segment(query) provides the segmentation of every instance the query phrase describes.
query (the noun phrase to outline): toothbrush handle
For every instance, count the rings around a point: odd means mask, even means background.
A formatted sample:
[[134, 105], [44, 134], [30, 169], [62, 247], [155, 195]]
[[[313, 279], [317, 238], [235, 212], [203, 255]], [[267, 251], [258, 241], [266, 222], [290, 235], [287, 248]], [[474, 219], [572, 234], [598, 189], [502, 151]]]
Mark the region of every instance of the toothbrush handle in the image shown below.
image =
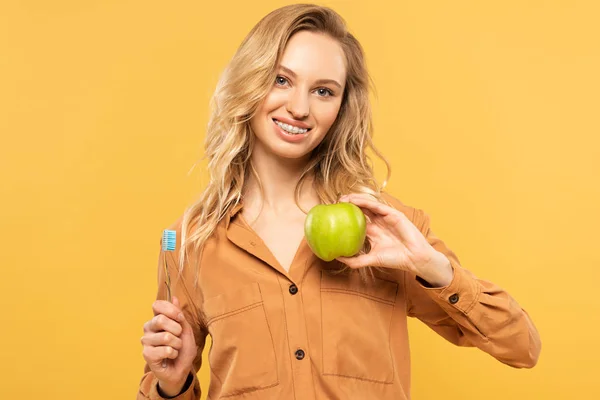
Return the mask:
[[[165, 285], [167, 289], [167, 300], [168, 302], [172, 302], [170, 283], [170, 280], [169, 273], [166, 261], [166, 254], [167, 253], [163, 252], [163, 261], [165, 273]], [[161, 364], [163, 368], [167, 368], [167, 359], [163, 359]]]

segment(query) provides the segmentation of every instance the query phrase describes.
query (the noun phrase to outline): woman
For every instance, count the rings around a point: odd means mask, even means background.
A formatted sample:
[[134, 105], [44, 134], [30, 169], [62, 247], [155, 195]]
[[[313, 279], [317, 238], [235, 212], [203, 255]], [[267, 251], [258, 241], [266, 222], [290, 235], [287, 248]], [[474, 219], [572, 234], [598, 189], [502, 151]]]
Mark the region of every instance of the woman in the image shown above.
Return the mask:
[[[206, 145], [211, 180], [200, 198], [171, 229], [177, 230], [177, 252], [160, 253], [158, 300], [153, 305], [154, 317], [144, 325], [143, 347], [146, 364], [138, 399], [200, 399], [200, 388], [196, 377], [207, 334], [211, 335], [209, 398], [280, 399], [410, 399], [410, 375], [407, 316], [419, 318], [446, 339], [460, 346], [476, 346], [504, 363], [516, 367], [533, 367], [540, 351], [539, 335], [525, 311], [501, 288], [477, 278], [461, 267], [456, 256], [431, 232], [428, 215], [384, 193], [376, 181], [366, 151], [370, 149], [380, 156], [371, 143], [371, 112], [368, 96], [369, 81], [361, 46], [347, 30], [342, 19], [331, 9], [310, 5], [293, 5], [276, 10], [260, 21], [242, 43], [222, 77], [215, 94]], [[318, 203], [353, 202], [369, 217], [367, 244], [358, 256], [323, 262], [312, 253], [303, 235], [306, 212]], [[167, 303], [161, 257], [166, 256], [173, 281], [173, 301]]]

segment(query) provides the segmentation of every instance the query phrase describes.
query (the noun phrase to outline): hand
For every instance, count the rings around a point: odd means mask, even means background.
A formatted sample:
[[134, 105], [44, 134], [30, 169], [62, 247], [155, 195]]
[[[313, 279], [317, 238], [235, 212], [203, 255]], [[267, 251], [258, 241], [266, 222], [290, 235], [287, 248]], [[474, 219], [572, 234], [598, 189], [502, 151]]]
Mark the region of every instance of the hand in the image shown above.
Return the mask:
[[[193, 372], [193, 362], [197, 354], [197, 348], [192, 328], [179, 307], [179, 300], [174, 295], [172, 303], [158, 299], [153, 304], [154, 317], [144, 324], [144, 334], [141, 340], [143, 347], [143, 357], [151, 370], [159, 380], [159, 386], [162, 392], [168, 396], [175, 396], [181, 391], [191, 370]], [[162, 363], [166, 359], [165, 367]]]
[[363, 194], [351, 194], [341, 197], [338, 201], [349, 202], [358, 206], [368, 218], [366, 233], [371, 245], [370, 253], [362, 254], [351, 257], [340, 257], [336, 259], [352, 268], [358, 268], [370, 266], [392, 268], [409, 271], [419, 276], [434, 286], [446, 286], [452, 281], [453, 271], [447, 256], [433, 248], [419, 230], [403, 213], [378, 201], [369, 195]]

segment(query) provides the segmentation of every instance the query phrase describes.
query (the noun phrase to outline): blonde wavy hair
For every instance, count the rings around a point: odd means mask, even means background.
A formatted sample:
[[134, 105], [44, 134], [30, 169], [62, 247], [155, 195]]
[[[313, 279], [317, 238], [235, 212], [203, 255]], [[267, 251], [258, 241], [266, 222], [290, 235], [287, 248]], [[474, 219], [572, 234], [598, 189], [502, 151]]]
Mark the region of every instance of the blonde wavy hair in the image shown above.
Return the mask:
[[[182, 244], [179, 256], [181, 273], [192, 249], [197, 256], [197, 263], [201, 260], [203, 246], [229, 211], [241, 201], [244, 185], [251, 173], [263, 187], [250, 160], [255, 139], [249, 123], [276, 80], [277, 68], [287, 43], [295, 33], [305, 30], [328, 35], [338, 41], [346, 57], [347, 75], [345, 88], [338, 116], [323, 140], [313, 151], [295, 189], [295, 199], [298, 206], [302, 187], [308, 177], [313, 176], [313, 185], [322, 203], [329, 204], [336, 202], [340, 194], [354, 192], [369, 193], [382, 202], [380, 194], [392, 174], [389, 163], [372, 143], [372, 114], [368, 90], [375, 87], [367, 71], [363, 49], [358, 41], [348, 30], [343, 18], [330, 8], [309, 4], [296, 4], [276, 9], [259, 21], [244, 39], [222, 74], [210, 103], [211, 111], [206, 135], [204, 159], [208, 159], [209, 182], [197, 201], [185, 211], [182, 222]], [[366, 153], [369, 148], [383, 161], [387, 168], [387, 178], [381, 186], [376, 182], [370, 158]], [[369, 268], [359, 270], [363, 276], [373, 275]], [[363, 253], [370, 248], [367, 240]]]

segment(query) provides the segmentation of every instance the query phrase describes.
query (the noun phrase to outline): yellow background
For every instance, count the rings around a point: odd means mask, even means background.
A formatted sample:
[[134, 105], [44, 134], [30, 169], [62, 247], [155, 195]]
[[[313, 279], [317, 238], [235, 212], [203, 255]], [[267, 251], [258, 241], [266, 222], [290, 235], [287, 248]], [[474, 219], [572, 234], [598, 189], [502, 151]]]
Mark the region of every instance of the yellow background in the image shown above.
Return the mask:
[[[201, 154], [209, 100], [220, 72], [244, 36], [263, 15], [287, 1], [236, 2], [108, 0], [56, 1], [1, 1], [0, 7], [0, 214], [2, 251], [0, 286], [2, 301], [0, 397], [9, 399], [134, 399], [143, 366], [140, 342], [143, 323], [150, 318], [156, 283], [156, 263], [161, 231], [176, 219], [206, 181], [198, 169], [188, 177], [188, 171]], [[600, 84], [600, 10], [596, 1], [369, 1], [326, 1], [342, 14], [365, 48], [379, 96], [375, 105], [376, 143], [392, 161], [391, 193], [431, 214], [434, 229], [458, 255], [464, 266], [507, 289], [531, 314], [541, 334], [543, 347], [539, 365], [532, 370], [513, 370], [475, 349], [455, 348], [417, 321], [410, 320], [414, 399], [599, 399], [600, 391], [598, 375], [600, 302], [596, 289], [599, 281], [600, 125], [598, 121]], [[207, 367], [200, 374], [204, 388], [208, 383]], [[384, 171], [377, 163], [379, 178]]]

